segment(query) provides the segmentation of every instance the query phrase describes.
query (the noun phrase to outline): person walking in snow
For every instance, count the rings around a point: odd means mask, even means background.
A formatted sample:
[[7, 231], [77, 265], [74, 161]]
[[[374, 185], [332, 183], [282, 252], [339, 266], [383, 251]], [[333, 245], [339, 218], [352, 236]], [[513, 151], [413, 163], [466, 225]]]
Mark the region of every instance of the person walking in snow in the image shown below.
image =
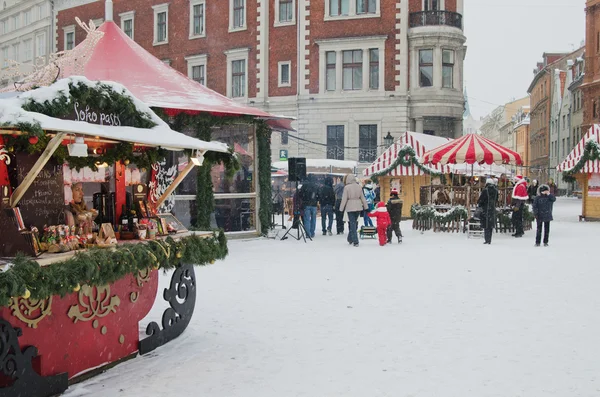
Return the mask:
[[[319, 194], [319, 201], [321, 209], [321, 213], [322, 229], [323, 235], [332, 235], [332, 230], [334, 210], [334, 206], [336, 201], [335, 197], [335, 193], [333, 187], [333, 181], [331, 177], [326, 177], [323, 185]], [[329, 221], [327, 225], [327, 217]]]
[[551, 193], [548, 185], [542, 185], [539, 190], [540, 194], [535, 197], [533, 204], [533, 212], [537, 223], [535, 247], [539, 247], [541, 242], [542, 232], [542, 227], [544, 230], [544, 235], [543, 240], [544, 246], [548, 246], [549, 239], [550, 223], [553, 219], [553, 204], [556, 200], [555, 196]]
[[373, 186], [370, 181], [363, 186], [363, 193], [367, 201], [368, 205], [368, 211], [363, 212], [364, 218], [363, 216], [364, 226], [372, 227], [373, 224], [368, 214], [375, 209], [374, 205], [375, 195], [373, 188]]
[[484, 244], [491, 244], [493, 228], [496, 226], [496, 206], [498, 195], [498, 191], [495, 182], [491, 177], [486, 180], [486, 186], [482, 191], [478, 200], [478, 207], [482, 209], [481, 221], [481, 225], [484, 230]]
[[538, 181], [534, 179], [527, 189], [529, 198], [528, 202], [531, 204], [533, 203], [534, 199], [537, 195], [539, 186], [538, 185]]
[[402, 214], [402, 209], [403, 203], [399, 196], [399, 191], [394, 187], [391, 191], [391, 196], [386, 205], [390, 218], [391, 224], [387, 232], [387, 237], [388, 243], [391, 243], [392, 235], [392, 231], [394, 232], [397, 238], [399, 243], [402, 242], [402, 234], [400, 229], [400, 225]]
[[375, 210], [369, 213], [369, 217], [373, 217], [377, 219], [377, 230], [379, 242], [380, 246], [384, 246], [388, 243], [387, 232], [388, 228], [391, 224], [391, 220], [385, 203], [379, 202]]
[[340, 205], [342, 200], [343, 193], [345, 185], [343, 181], [343, 178], [339, 178], [339, 182], [335, 185], [334, 190], [336, 200], [335, 205], [335, 209], [336, 227], [337, 235], [344, 234], [344, 211], [340, 209]]
[[304, 207], [304, 222], [305, 228], [312, 239], [315, 236], [318, 196], [318, 188], [315, 182], [312, 174], [307, 177], [306, 182], [302, 184], [301, 192], [301, 196]]
[[362, 211], [368, 210], [368, 204], [361, 188], [356, 181], [356, 177], [352, 174], [347, 174], [344, 179], [345, 185], [340, 206], [340, 211], [348, 213], [348, 221], [349, 231], [347, 239], [348, 243], [357, 247], [359, 246], [358, 233], [357, 234], [358, 223], [358, 219]]
[[524, 207], [526, 202], [529, 198], [526, 182], [521, 175], [517, 175], [513, 189], [512, 196], [512, 205], [513, 211], [512, 218], [512, 222], [515, 228], [515, 233], [511, 236], [519, 238], [524, 235], [523, 224], [523, 219]]

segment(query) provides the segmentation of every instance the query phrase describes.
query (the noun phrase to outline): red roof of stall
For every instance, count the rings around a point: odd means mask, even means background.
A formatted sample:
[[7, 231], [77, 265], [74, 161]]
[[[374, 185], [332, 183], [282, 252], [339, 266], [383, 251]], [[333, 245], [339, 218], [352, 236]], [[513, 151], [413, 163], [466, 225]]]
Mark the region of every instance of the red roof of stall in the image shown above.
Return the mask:
[[[279, 127], [286, 129], [281, 123], [290, 128], [290, 120], [284, 117], [272, 115], [262, 110], [238, 103], [206, 87], [182, 74], [155, 57], [131, 39], [112, 21], [106, 21], [97, 30], [104, 33], [95, 46], [88, 50], [92, 53], [83, 59], [88, 59], [84, 66], [84, 76], [91, 80], [114, 81], [122, 84], [131, 91], [133, 95], [151, 107], [159, 107], [175, 113], [183, 110], [189, 113], [204, 112], [215, 114], [242, 115], [248, 115], [266, 119], [276, 120]], [[61, 76], [66, 77], [77, 73], [74, 68], [70, 70], [61, 70]], [[79, 46], [89, 45], [85, 40]]]

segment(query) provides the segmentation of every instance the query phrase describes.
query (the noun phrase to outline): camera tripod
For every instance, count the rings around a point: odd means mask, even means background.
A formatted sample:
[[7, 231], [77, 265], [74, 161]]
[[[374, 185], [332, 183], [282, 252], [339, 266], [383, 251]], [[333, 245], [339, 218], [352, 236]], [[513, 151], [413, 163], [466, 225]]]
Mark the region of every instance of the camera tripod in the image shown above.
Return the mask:
[[[293, 221], [292, 226], [288, 229], [284, 235], [280, 240], [286, 240], [288, 235], [298, 241], [302, 238], [306, 244], [306, 238], [312, 241], [312, 239], [307, 231], [300, 215], [300, 210], [296, 204], [298, 200], [294, 199], [293, 210]], [[296, 191], [295, 195], [298, 195], [298, 181], [296, 181]], [[293, 229], [296, 229], [296, 237], [291, 233]]]

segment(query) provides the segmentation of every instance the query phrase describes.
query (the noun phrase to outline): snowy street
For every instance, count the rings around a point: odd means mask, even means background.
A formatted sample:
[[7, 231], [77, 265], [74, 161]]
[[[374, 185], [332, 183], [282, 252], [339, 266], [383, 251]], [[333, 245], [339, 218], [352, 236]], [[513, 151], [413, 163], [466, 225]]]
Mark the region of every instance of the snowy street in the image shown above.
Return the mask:
[[[467, 239], [467, 235], [412, 231], [410, 222], [403, 222], [404, 243], [380, 247], [376, 239], [361, 240], [359, 248], [348, 246], [345, 236], [322, 236], [319, 218], [314, 242], [267, 240], [229, 241], [230, 257], [209, 267], [196, 268], [198, 297], [193, 321], [181, 337], [146, 356], [139, 356], [87, 381], [71, 387], [64, 396], [106, 396], [315, 397], [319, 396], [394, 397], [431, 397], [600, 396], [600, 267], [593, 257], [600, 232], [600, 224], [578, 222], [582, 201], [575, 199], [557, 199], [548, 248], [534, 248], [534, 229], [520, 239], [494, 234], [491, 246], [483, 245], [483, 239]], [[164, 307], [156, 304], [150, 317], [158, 321]], [[158, 298], [171, 275], [162, 275]]]

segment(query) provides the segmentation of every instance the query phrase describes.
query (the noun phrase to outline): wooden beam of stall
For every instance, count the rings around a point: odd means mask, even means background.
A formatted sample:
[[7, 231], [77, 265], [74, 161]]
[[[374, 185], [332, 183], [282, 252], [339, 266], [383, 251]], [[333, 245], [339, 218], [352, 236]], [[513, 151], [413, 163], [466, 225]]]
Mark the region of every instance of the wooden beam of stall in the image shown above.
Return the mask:
[[54, 153], [61, 144], [66, 133], [58, 133], [55, 137], [50, 140], [46, 148], [19, 186], [14, 191], [10, 199], [10, 206], [14, 208], [19, 202], [30, 186]]
[[[175, 190], [178, 186], [195, 166], [191, 159], [190, 159], [187, 165], [184, 170], [183, 169], [172, 183], [165, 191], [155, 204], [158, 209], [162, 204]], [[205, 153], [203, 151], [202, 155]]]

